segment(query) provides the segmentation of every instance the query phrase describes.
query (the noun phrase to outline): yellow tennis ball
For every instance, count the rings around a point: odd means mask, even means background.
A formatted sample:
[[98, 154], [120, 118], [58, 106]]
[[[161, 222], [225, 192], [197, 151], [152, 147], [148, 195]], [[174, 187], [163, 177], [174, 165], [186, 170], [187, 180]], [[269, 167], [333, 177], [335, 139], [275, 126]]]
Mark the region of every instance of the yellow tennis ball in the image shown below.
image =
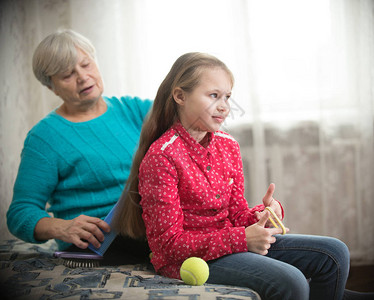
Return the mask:
[[207, 263], [202, 259], [197, 257], [190, 257], [184, 261], [180, 269], [180, 274], [182, 279], [186, 284], [191, 285], [202, 285], [208, 280], [209, 274], [209, 267]]

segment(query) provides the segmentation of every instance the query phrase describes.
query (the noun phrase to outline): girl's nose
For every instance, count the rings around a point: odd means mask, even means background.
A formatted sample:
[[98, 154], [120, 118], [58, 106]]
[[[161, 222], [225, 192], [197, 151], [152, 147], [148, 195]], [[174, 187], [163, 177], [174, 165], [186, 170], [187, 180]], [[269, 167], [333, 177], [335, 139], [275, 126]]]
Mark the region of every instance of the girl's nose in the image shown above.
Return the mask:
[[219, 112], [224, 112], [226, 109], [224, 106], [220, 105], [219, 105], [217, 109]]
[[217, 109], [219, 112], [223, 112], [229, 110], [230, 108], [230, 106], [228, 102], [223, 99], [222, 98], [219, 104], [218, 103]]

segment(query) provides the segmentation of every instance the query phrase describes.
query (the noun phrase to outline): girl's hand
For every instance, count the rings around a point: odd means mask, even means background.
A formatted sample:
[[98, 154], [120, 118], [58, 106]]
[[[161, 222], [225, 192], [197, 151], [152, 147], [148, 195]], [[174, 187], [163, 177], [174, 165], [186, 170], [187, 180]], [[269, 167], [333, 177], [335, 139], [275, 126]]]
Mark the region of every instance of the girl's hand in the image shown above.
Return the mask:
[[[268, 188], [267, 192], [263, 198], [263, 203], [265, 207], [271, 207], [280, 220], [282, 220], [282, 210], [280, 205], [278, 201], [276, 201], [273, 197], [275, 186], [272, 182]], [[258, 220], [262, 219], [261, 218], [265, 213], [265, 211], [261, 211], [263, 212], [256, 212], [255, 214]], [[268, 227], [272, 226], [272, 223], [268, 220], [266, 226]]]
[[268, 221], [270, 214], [268, 211], [264, 211], [262, 216], [258, 222], [250, 226], [245, 229], [246, 238], [248, 251], [256, 253], [261, 255], [265, 255], [268, 253], [268, 249], [270, 248], [272, 243], [276, 242], [276, 238], [272, 235], [281, 234], [283, 229], [279, 228], [265, 228], [265, 226]]

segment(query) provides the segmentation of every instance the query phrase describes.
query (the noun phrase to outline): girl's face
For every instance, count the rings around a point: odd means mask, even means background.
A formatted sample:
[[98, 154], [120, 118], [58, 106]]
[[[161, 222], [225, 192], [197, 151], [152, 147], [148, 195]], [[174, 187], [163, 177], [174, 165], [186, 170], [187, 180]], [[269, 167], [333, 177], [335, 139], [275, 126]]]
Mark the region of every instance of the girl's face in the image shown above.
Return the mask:
[[218, 130], [229, 113], [230, 109], [229, 103], [229, 99], [231, 95], [232, 85], [230, 77], [225, 70], [218, 68], [207, 68], [202, 72], [199, 85], [194, 88], [192, 92], [186, 92], [177, 88], [173, 94], [175, 100], [179, 105], [179, 115], [181, 123], [191, 135], [194, 138], [199, 142], [204, 138], [207, 132], [214, 132]]

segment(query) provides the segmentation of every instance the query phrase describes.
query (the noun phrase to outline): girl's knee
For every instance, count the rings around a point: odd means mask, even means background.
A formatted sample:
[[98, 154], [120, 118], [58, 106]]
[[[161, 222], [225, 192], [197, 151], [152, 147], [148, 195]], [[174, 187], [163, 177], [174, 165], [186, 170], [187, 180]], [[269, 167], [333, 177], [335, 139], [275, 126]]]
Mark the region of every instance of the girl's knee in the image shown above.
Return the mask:
[[346, 244], [340, 240], [335, 238], [329, 238], [328, 247], [329, 245], [329, 255], [335, 262], [338, 266], [340, 268], [346, 268], [349, 266], [350, 258], [350, 253], [348, 248]]
[[288, 271], [281, 275], [274, 289], [269, 289], [267, 295], [264, 295], [264, 299], [296, 299], [300, 300], [309, 299], [309, 293], [310, 289], [308, 280], [301, 271], [293, 267], [288, 269]]
[[343, 242], [337, 239], [335, 239], [336, 245], [336, 251], [340, 258], [341, 259], [345, 262], [349, 262], [350, 258], [350, 253], [348, 248], [347, 245]]

